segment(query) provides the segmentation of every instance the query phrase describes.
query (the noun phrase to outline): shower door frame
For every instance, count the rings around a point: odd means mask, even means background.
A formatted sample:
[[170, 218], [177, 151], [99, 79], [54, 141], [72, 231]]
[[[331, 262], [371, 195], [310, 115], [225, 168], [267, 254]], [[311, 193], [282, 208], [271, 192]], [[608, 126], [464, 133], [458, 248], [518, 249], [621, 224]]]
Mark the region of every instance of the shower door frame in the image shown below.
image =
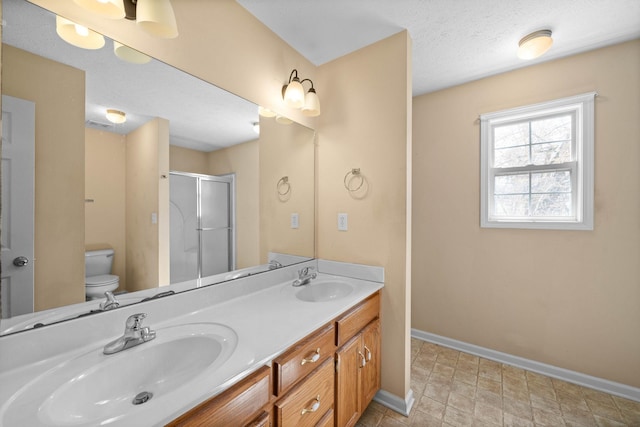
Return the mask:
[[229, 184], [229, 226], [225, 228], [229, 230], [229, 271], [236, 270], [236, 196], [235, 173], [216, 175], [210, 175], [193, 173], [178, 171], [170, 171], [170, 175], [178, 175], [186, 177], [195, 178], [197, 183], [196, 188], [197, 202], [196, 213], [198, 237], [198, 252], [197, 279], [203, 278], [202, 273], [203, 265], [202, 254], [203, 250], [202, 231], [219, 230], [223, 228], [208, 229], [202, 229], [201, 198], [201, 180], [220, 182]]

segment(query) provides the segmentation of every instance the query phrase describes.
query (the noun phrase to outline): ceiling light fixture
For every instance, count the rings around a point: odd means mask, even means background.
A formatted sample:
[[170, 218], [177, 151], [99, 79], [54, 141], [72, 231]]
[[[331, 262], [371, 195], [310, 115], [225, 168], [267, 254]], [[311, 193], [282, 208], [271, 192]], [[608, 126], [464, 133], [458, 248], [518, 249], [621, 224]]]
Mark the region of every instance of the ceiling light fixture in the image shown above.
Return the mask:
[[[285, 103], [289, 108], [301, 109], [303, 114], [310, 117], [314, 117], [320, 115], [320, 103], [319, 98], [314, 88], [312, 80], [308, 79], [300, 80], [296, 69], [291, 72], [289, 79], [289, 82], [282, 87], [282, 95]], [[307, 93], [305, 94], [302, 83], [307, 81], [311, 83], [311, 87]]]
[[120, 19], [125, 18], [129, 20], [135, 20], [142, 29], [149, 34], [156, 37], [170, 39], [178, 36], [178, 30], [174, 12], [169, 0], [74, 0], [74, 2], [85, 9], [104, 17], [112, 19]]
[[536, 58], [548, 51], [553, 42], [551, 30], [546, 29], [534, 32], [524, 37], [520, 40], [517, 55], [520, 59], [528, 60]]
[[107, 109], [106, 116], [107, 120], [115, 124], [121, 124], [126, 122], [126, 114], [122, 111], [114, 109]]
[[100, 34], [60, 16], [56, 16], [56, 33], [66, 42], [77, 47], [87, 49], [99, 49], [103, 47], [105, 43], [104, 37]]

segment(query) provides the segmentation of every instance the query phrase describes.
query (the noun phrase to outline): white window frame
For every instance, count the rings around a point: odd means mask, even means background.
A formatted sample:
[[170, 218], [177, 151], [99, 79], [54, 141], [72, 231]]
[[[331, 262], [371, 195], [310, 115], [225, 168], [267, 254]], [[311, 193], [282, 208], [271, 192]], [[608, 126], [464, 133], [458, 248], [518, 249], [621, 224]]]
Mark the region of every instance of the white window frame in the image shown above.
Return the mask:
[[[566, 230], [593, 230], [594, 222], [593, 208], [594, 202], [594, 109], [595, 91], [584, 94], [480, 115], [481, 143], [481, 228], [512, 228]], [[493, 168], [493, 130], [495, 126], [532, 120], [533, 119], [568, 113], [573, 114], [573, 135], [572, 152], [574, 161], [556, 165], [531, 165], [515, 168]], [[565, 218], [507, 217], [493, 215], [494, 181], [495, 174], [536, 172], [546, 170], [570, 170], [572, 179], [573, 216]]]

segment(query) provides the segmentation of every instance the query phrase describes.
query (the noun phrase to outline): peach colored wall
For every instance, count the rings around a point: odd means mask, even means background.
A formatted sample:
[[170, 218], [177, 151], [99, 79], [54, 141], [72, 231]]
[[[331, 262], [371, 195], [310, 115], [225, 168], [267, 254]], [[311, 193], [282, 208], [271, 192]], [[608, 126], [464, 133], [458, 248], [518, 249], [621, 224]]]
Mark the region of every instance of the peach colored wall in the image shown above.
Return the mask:
[[170, 145], [169, 149], [170, 151], [169, 166], [171, 171], [177, 171], [202, 174], [208, 174], [208, 153], [177, 146]]
[[61, 64], [7, 45], [2, 45], [2, 93], [35, 102], [36, 106], [35, 201], [35, 239], [34, 243], [35, 289], [35, 307], [36, 311], [84, 301], [84, 211], [84, 92], [85, 84], [83, 71]]
[[125, 227], [126, 155], [125, 136], [110, 132], [89, 128], [85, 128], [85, 198], [94, 201], [85, 203], [85, 249], [90, 250], [108, 248], [114, 249], [114, 261], [111, 273], [119, 276], [119, 290], [126, 290], [126, 269], [125, 265], [126, 255]]
[[260, 234], [259, 229], [259, 164], [258, 160], [259, 154], [259, 146], [258, 139], [241, 144], [207, 153], [208, 161], [208, 174], [217, 175], [235, 173], [236, 199], [236, 268], [244, 268], [260, 264], [259, 247]]
[[[315, 226], [314, 215], [314, 170], [309, 166], [314, 164], [314, 146], [315, 131], [295, 123], [288, 125], [279, 124], [273, 119], [261, 118], [260, 127], [261, 131], [259, 148], [260, 194], [260, 263], [267, 263], [269, 251], [301, 256], [314, 257], [315, 252], [313, 235]], [[282, 196], [278, 194], [277, 183], [284, 176], [288, 177], [290, 191]], [[299, 229], [291, 228], [291, 213], [297, 213], [299, 218]], [[286, 193], [285, 189], [281, 187], [281, 193]]]
[[[640, 40], [621, 44], [499, 75], [415, 98], [414, 102], [413, 283], [412, 326], [417, 329], [640, 388], [640, 342], [638, 328], [640, 324], [640, 171], [640, 119]], [[554, 231], [483, 229], [479, 228], [479, 114], [582, 93], [597, 90], [595, 112], [595, 229], [591, 231]]]
[[[404, 31], [382, 41], [319, 67], [318, 87], [332, 88], [321, 97], [323, 111], [318, 129], [317, 186], [319, 204], [317, 223], [317, 254], [318, 258], [382, 266], [385, 268], [385, 287], [382, 292], [382, 389], [404, 399], [409, 390], [410, 330], [410, 249], [407, 244], [410, 234], [407, 189], [409, 185], [411, 138], [411, 81], [410, 77], [411, 43], [408, 33]], [[353, 168], [359, 168], [366, 179], [363, 189], [351, 194], [344, 188], [343, 177]], [[348, 231], [337, 231], [337, 215], [340, 211], [348, 214]]]
[[[169, 284], [169, 262], [168, 238], [169, 230], [168, 214], [169, 202], [169, 182], [168, 177], [169, 167], [169, 122], [157, 117], [126, 136], [126, 225], [127, 241], [126, 254], [127, 286], [129, 291], [135, 291]], [[157, 224], [152, 223], [152, 213], [157, 213]], [[165, 174], [167, 178], [161, 178]]]

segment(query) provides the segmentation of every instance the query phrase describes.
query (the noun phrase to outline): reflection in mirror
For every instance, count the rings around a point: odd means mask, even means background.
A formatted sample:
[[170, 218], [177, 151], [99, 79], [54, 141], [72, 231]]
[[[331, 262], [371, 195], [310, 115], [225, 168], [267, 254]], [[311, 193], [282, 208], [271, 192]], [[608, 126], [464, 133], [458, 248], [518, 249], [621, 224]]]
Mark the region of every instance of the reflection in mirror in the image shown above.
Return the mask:
[[[257, 273], [314, 257], [314, 131], [298, 124], [280, 125], [273, 119], [258, 118], [256, 105], [155, 60], [142, 64], [123, 62], [113, 54], [114, 44], [108, 39], [102, 49], [89, 51], [68, 45], [56, 35], [54, 15], [23, 0], [3, 0], [2, 90], [3, 100], [2, 221], [2, 268], [0, 333], [14, 332], [103, 310], [106, 302], [109, 307], [132, 304], [142, 300]], [[227, 252], [227, 267], [206, 271], [194, 280], [172, 275], [176, 260], [171, 259], [171, 227], [170, 182], [174, 172], [201, 176], [232, 177], [231, 204], [228, 209], [230, 226], [224, 247]], [[101, 276], [95, 281], [114, 293], [117, 304], [110, 304], [106, 297], [86, 302], [88, 276]], [[29, 140], [33, 151], [27, 167], [18, 167], [11, 148]], [[127, 114], [124, 124], [112, 124], [104, 117], [107, 109], [116, 109]], [[277, 182], [287, 175], [291, 194], [284, 199], [278, 193]], [[9, 229], [26, 221], [34, 235]], [[33, 194], [29, 195], [29, 180], [12, 174], [17, 171], [31, 177]], [[29, 261], [22, 268], [12, 263], [22, 255]], [[100, 259], [102, 270], [85, 266]], [[32, 206], [22, 207], [18, 199], [31, 201]], [[85, 256], [94, 251], [104, 256], [95, 258]], [[259, 136], [254, 132], [254, 124], [260, 120]], [[18, 244], [20, 238], [27, 242], [24, 248]]]

